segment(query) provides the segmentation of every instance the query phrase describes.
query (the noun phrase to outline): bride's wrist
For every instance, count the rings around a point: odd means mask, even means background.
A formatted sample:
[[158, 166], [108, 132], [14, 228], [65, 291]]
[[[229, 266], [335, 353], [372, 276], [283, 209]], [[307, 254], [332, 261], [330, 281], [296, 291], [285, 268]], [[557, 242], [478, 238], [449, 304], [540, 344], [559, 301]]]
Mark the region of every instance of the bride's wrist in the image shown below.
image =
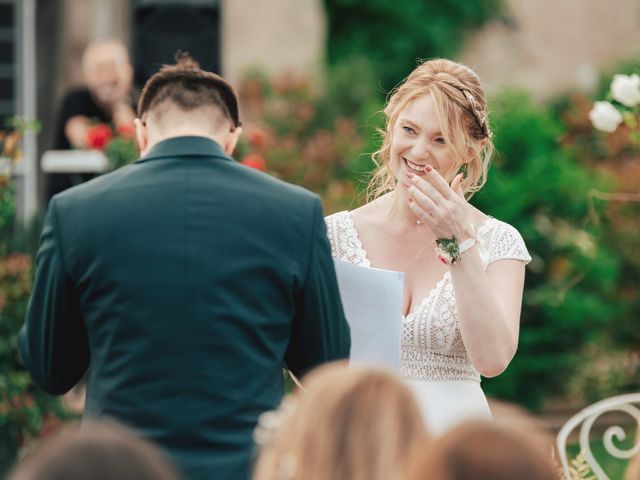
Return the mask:
[[459, 245], [468, 240], [477, 238], [477, 234], [476, 229], [473, 223], [469, 222], [462, 230], [459, 236], [456, 236], [456, 241], [457, 239]]
[[464, 233], [459, 236], [454, 235], [450, 238], [442, 238], [436, 240], [436, 252], [442, 263], [450, 265], [457, 263], [461, 260], [461, 255], [475, 246], [477, 242], [477, 236], [475, 226], [471, 223], [469, 223], [467, 228], [463, 230]]
[[449, 269], [461, 272], [477, 272], [478, 266], [482, 264], [482, 254], [477, 240], [471, 247], [463, 252], [459, 253], [459, 257], [458, 261], [449, 265]]

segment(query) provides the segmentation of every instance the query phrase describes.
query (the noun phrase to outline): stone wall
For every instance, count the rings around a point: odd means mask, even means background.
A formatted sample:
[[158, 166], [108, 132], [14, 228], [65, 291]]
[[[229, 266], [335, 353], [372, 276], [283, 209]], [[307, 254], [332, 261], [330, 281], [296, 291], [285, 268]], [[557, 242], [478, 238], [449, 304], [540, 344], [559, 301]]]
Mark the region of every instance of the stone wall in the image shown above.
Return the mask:
[[326, 35], [326, 20], [322, 0], [226, 0], [223, 4], [223, 28], [222, 57], [223, 73], [232, 83], [236, 83], [247, 70], [258, 68], [269, 74], [281, 74], [288, 71], [304, 71], [316, 75], [321, 72], [324, 58]]
[[640, 2], [636, 0], [504, 0], [507, 8], [504, 20], [494, 22], [468, 39], [466, 47], [460, 59], [476, 70], [489, 92], [507, 85], [514, 85], [526, 88], [538, 99], [543, 99], [575, 87], [586, 90], [592, 89], [597, 81], [598, 73], [622, 60], [636, 56], [640, 59]]
[[[317, 74], [321, 73], [324, 57], [326, 37], [326, 20], [322, 0], [221, 0], [222, 34], [221, 54], [223, 75], [233, 82], [237, 82], [246, 71], [257, 68], [271, 74], [300, 70]], [[91, 39], [106, 36], [115, 36], [128, 42], [130, 38], [131, 0], [60, 0], [62, 5], [60, 50], [56, 55], [61, 64], [59, 85], [57, 90], [58, 96], [70, 86], [82, 83], [80, 60], [84, 48]]]

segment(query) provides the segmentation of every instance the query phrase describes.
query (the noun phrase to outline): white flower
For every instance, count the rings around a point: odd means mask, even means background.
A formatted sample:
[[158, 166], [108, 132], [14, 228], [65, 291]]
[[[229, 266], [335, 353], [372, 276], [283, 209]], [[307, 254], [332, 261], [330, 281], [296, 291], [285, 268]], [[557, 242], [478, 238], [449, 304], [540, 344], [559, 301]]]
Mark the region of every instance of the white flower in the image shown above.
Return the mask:
[[626, 75], [616, 74], [614, 77], [610, 87], [612, 96], [615, 100], [628, 107], [633, 107], [640, 104], [640, 78], [636, 73], [630, 76]]
[[608, 101], [596, 101], [592, 109], [589, 113], [589, 117], [594, 127], [599, 130], [605, 132], [613, 132], [623, 120], [622, 114]]

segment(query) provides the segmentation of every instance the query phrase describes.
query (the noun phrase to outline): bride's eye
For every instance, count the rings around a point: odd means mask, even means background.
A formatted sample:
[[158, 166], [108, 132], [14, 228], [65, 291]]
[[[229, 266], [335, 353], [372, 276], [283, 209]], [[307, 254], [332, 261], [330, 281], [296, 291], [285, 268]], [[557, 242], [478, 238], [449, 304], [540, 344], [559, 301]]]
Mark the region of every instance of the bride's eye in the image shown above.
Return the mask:
[[435, 142], [441, 144], [445, 144], [446, 142], [446, 140], [442, 137], [437, 137], [435, 140]]
[[410, 134], [414, 134], [416, 133], [414, 129], [410, 127], [406, 126], [402, 126], [403, 131]]

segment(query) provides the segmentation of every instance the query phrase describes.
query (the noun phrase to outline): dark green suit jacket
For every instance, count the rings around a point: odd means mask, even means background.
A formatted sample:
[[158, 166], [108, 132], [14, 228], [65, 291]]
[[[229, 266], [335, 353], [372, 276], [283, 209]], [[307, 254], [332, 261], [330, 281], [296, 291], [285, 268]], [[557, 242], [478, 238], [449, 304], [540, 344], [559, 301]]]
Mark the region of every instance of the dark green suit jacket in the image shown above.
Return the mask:
[[252, 432], [260, 414], [277, 406], [283, 393], [282, 365], [299, 375], [319, 364], [349, 356], [350, 338], [342, 308], [318, 196], [234, 162], [212, 141], [202, 137], [176, 137], [157, 144], [145, 157], [126, 167], [54, 196], [48, 209], [37, 260], [35, 284], [20, 342], [20, 352], [35, 381], [51, 394], [63, 394], [75, 385], [90, 366], [85, 417], [111, 417], [121, 420], [166, 449], [190, 479], [247, 479], [253, 450]]

